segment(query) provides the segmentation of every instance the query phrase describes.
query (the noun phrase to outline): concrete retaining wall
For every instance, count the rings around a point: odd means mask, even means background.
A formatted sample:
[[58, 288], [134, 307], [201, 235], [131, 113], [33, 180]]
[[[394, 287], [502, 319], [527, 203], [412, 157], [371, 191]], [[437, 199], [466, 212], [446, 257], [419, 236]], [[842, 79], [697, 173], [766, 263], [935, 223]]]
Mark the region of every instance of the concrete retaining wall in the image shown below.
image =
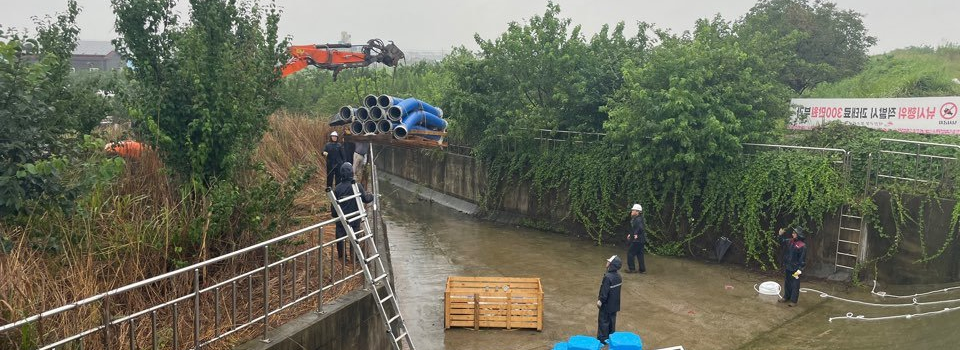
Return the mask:
[[[908, 216], [919, 219], [915, 221], [907, 219], [901, 230], [901, 237], [898, 252], [889, 259], [878, 263], [877, 281], [888, 284], [929, 284], [960, 281], [960, 244], [954, 239], [947, 247], [943, 255], [929, 262], [921, 263], [925, 250], [927, 255], [935, 254], [944, 244], [950, 235], [951, 210], [957, 202], [948, 200], [934, 201], [912, 196], [906, 196], [902, 198]], [[872, 243], [868, 247], [868, 256], [875, 257], [883, 256], [893, 244], [897, 229], [894, 220], [881, 220], [882, 233], [891, 238], [878, 238], [881, 233], [876, 229], [870, 237]], [[890, 194], [881, 191], [875, 198], [878, 208], [878, 216], [882, 218], [891, 218], [898, 214], [891, 205]], [[917, 222], [923, 222], [922, 228]]]
[[253, 340], [235, 348], [241, 350], [323, 350], [391, 349], [391, 337], [387, 334], [385, 324], [380, 315], [372, 291], [355, 291], [340, 298], [330, 304], [324, 305], [324, 314], [310, 313], [285, 324], [281, 327], [270, 331], [268, 334], [271, 339], [269, 343]]
[[[473, 157], [450, 153], [444, 153], [441, 157], [431, 152], [402, 148], [378, 147], [375, 161], [380, 172], [388, 173], [405, 180], [449, 196], [475, 204], [479, 204], [488, 188], [487, 173], [484, 166]], [[579, 235], [586, 233], [583, 226], [573, 221], [567, 210], [556, 210], [556, 208], [565, 208], [569, 206], [564, 193], [555, 193], [543, 196], [539, 200], [528, 184], [521, 183], [504, 192], [503, 196], [492, 206], [493, 210], [484, 214], [490, 219], [509, 224], [522, 224], [548, 230], [572, 233]], [[404, 164], [430, 164], [431, 166], [409, 167]]]

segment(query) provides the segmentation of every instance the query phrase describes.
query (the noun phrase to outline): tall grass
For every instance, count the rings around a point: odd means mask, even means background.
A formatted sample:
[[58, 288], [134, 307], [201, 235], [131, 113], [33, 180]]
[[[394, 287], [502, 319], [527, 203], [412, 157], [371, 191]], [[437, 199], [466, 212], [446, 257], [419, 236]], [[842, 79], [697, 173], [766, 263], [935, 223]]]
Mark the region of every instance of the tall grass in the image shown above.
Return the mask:
[[960, 46], [949, 45], [937, 48], [915, 48], [903, 49], [872, 57], [864, 70], [852, 77], [833, 83], [821, 84], [804, 95], [808, 97], [825, 98], [884, 98], [907, 97], [950, 96], [960, 95], [960, 86], [951, 80], [960, 77]]
[[[177, 244], [207, 213], [214, 200], [208, 195], [183, 195], [156, 153], [148, 150], [139, 159], [127, 161], [122, 174], [115, 178], [95, 185], [76, 199], [73, 210], [37, 210], [16, 220], [0, 223], [0, 234], [13, 243], [13, 249], [6, 253], [0, 252], [0, 324], [7, 324], [36, 313], [64, 305], [208, 258], [202, 248], [196, 256], [181, 255]], [[271, 130], [266, 134], [253, 155], [253, 163], [262, 163], [266, 172], [282, 184], [290, 181], [292, 169], [309, 165], [323, 170], [323, 160], [318, 154], [330, 130], [323, 122], [306, 116], [281, 113], [271, 117]], [[39, 338], [48, 341], [94, 327], [103, 321], [100, 309], [93, 305], [43, 320], [42, 327], [34, 326], [0, 334], [0, 349], [24, 349], [36, 347]], [[294, 218], [270, 234], [279, 235], [297, 228], [298, 222], [313, 223], [329, 218], [323, 175], [312, 176], [295, 199], [293, 207], [285, 215]], [[192, 292], [191, 276], [183, 276], [173, 281], [148, 286], [136, 292], [118, 295], [111, 303], [121, 310], [140, 310]], [[260, 261], [254, 257], [239, 260], [203, 271], [204, 286], [224, 280]], [[148, 324], [142, 322], [131, 327], [118, 327], [113, 331], [119, 345], [129, 346], [130, 331], [138, 346], [147, 347], [151, 340]], [[192, 314], [184, 310], [175, 322], [171, 313], [166, 311], [158, 314], [161, 324], [178, 324], [184, 340], [192, 321]], [[311, 300], [270, 319], [275, 324], [316, 307], [315, 300]], [[248, 232], [233, 237], [226, 247], [241, 248], [262, 238]], [[223, 348], [252, 337], [258, 330], [251, 328], [238, 333], [230, 340], [214, 344], [213, 349]], [[205, 322], [211, 322], [218, 304], [211, 295], [205, 295], [202, 313]], [[324, 297], [328, 300], [357, 287], [362, 281], [352, 280], [346, 287], [335, 289]], [[97, 169], [78, 167], [67, 177], [78, 181]], [[159, 329], [161, 341], [169, 342], [172, 329]], [[241, 185], [254, 180], [251, 174], [239, 174]], [[208, 326], [200, 337], [209, 338], [214, 330]], [[281, 281], [274, 275], [270, 282], [276, 289]], [[288, 273], [286, 284], [293, 278], [303, 278], [302, 271], [299, 277]], [[90, 154], [90, 158], [103, 158], [101, 154]], [[333, 231], [328, 230], [326, 239], [332, 239]]]
[[[286, 182], [289, 170], [297, 166], [312, 165], [317, 169], [325, 169], [326, 160], [321, 154], [329, 134], [334, 130], [327, 125], [324, 118], [315, 118], [302, 114], [283, 112], [279, 112], [271, 116], [271, 129], [263, 138], [253, 157], [256, 162], [262, 162], [270, 174], [281, 182]], [[325, 218], [329, 217], [328, 206], [319, 204], [327, 203], [325, 191], [325, 175], [318, 172], [303, 189], [295, 202], [297, 210], [296, 215], [301, 218], [316, 218], [315, 215]]]

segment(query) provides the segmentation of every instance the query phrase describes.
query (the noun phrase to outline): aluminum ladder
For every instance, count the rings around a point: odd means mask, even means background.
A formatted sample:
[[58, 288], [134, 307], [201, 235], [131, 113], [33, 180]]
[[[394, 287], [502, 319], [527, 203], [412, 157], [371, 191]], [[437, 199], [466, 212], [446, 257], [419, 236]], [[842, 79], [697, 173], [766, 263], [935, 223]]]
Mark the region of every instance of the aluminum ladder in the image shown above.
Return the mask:
[[850, 207], [845, 205], [841, 207], [839, 220], [835, 262], [835, 272], [844, 269], [853, 270], [856, 264], [861, 261], [862, 251], [862, 238], [863, 217], [858, 214], [853, 213]]
[[[378, 310], [385, 321], [387, 331], [391, 336], [394, 350], [415, 350], [404, 322], [395, 293], [377, 247], [374, 241], [374, 235], [368, 220], [368, 214], [361, 199], [362, 194], [354, 180], [352, 187], [353, 194], [337, 199], [333, 190], [327, 192], [331, 202], [338, 204], [333, 206], [346, 232], [356, 258], [362, 267], [367, 284], [372, 287], [373, 295], [377, 301]], [[345, 215], [339, 204], [351, 200], [355, 200], [359, 211]], [[369, 241], [366, 245], [371, 248], [372, 253], [368, 258], [360, 244]], [[362, 229], [355, 232], [350, 224], [359, 220], [362, 224]], [[384, 291], [385, 295], [381, 295], [381, 287]], [[407, 342], [404, 348], [403, 342]]]

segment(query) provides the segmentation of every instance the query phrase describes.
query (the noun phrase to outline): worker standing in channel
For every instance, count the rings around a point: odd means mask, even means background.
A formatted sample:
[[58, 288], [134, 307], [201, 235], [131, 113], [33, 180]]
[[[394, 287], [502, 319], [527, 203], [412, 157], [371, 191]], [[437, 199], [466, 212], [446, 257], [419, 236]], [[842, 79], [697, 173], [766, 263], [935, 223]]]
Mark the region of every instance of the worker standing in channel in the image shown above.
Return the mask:
[[[340, 170], [343, 181], [339, 182], [334, 190], [335, 198], [342, 199], [354, 195], [353, 184], [356, 183], [354, 176], [353, 167], [351, 163], [347, 162], [341, 165]], [[340, 203], [331, 203], [331, 214], [334, 219], [339, 216], [334, 205], [339, 205], [344, 215], [348, 217], [359, 210], [356, 199], [354, 198]], [[364, 203], [368, 203], [372, 202], [374, 198], [372, 194], [366, 192], [362, 184], [357, 183], [361, 201]], [[337, 238], [346, 237], [347, 233], [341, 222], [337, 220], [335, 233]], [[340, 241], [336, 243], [338, 257], [343, 258], [345, 252], [344, 241]], [[351, 228], [356, 232], [360, 227], [361, 220], [357, 220], [350, 223]]]
[[342, 146], [338, 141], [338, 133], [335, 131], [330, 134], [330, 141], [325, 144], [322, 155], [326, 157], [326, 188], [332, 188], [334, 183], [335, 178], [337, 183], [341, 182], [340, 166], [346, 161]]
[[610, 334], [614, 333], [616, 328], [616, 315], [620, 308], [620, 297], [621, 293], [622, 279], [618, 271], [621, 267], [622, 263], [618, 256], [614, 255], [607, 259], [606, 270], [601, 283], [597, 304], [599, 310], [598, 321], [598, 330], [597, 339], [604, 343], [608, 339]]
[[805, 264], [806, 253], [805, 236], [801, 229], [797, 228], [793, 228], [789, 231], [782, 228], [778, 231], [778, 235], [784, 247], [784, 261], [783, 261], [785, 273], [784, 290], [784, 294], [780, 302], [788, 302], [788, 306], [796, 306], [798, 301], [800, 285], [799, 279]]
[[[646, 273], [644, 257], [644, 250], [646, 241], [645, 226], [645, 222], [642, 213], [642, 206], [639, 204], [634, 204], [631, 209], [631, 229], [627, 236], [627, 240], [629, 243], [627, 264], [628, 268], [627, 273]], [[638, 270], [635, 269], [634, 258], [638, 259]]]

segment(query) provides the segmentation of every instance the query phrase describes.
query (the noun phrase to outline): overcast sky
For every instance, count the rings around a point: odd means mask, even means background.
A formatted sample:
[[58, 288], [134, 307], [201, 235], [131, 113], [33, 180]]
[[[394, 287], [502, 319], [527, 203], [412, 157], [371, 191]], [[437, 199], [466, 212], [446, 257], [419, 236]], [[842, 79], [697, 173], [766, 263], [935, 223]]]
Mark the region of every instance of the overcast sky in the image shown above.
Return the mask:
[[[337, 42], [342, 31], [349, 32], [355, 44], [374, 38], [395, 41], [400, 48], [407, 51], [426, 50], [447, 50], [454, 46], [464, 45], [476, 49], [472, 35], [477, 32], [484, 38], [492, 38], [503, 32], [510, 21], [521, 21], [544, 11], [546, 0], [409, 0], [405, 1], [357, 0], [334, 1], [320, 0], [275, 0], [284, 11], [280, 25], [280, 32], [292, 36], [295, 44]], [[960, 43], [960, 0], [835, 0], [841, 8], [853, 9], [865, 14], [865, 22], [870, 34], [878, 38], [878, 44], [869, 51], [879, 53], [911, 45], [940, 45], [948, 43]], [[738, 19], [754, 4], [754, 0], [557, 0], [565, 16], [582, 25], [586, 33], [593, 34], [605, 23], [646, 21], [677, 32], [690, 29], [696, 19], [720, 14], [727, 19]], [[0, 0], [0, 23], [3, 27], [32, 28], [31, 16], [52, 14], [65, 8], [65, 0]], [[108, 0], [79, 0], [82, 11], [78, 19], [82, 40], [108, 40], [114, 38], [113, 17]], [[180, 0], [182, 12], [187, 0]]]

